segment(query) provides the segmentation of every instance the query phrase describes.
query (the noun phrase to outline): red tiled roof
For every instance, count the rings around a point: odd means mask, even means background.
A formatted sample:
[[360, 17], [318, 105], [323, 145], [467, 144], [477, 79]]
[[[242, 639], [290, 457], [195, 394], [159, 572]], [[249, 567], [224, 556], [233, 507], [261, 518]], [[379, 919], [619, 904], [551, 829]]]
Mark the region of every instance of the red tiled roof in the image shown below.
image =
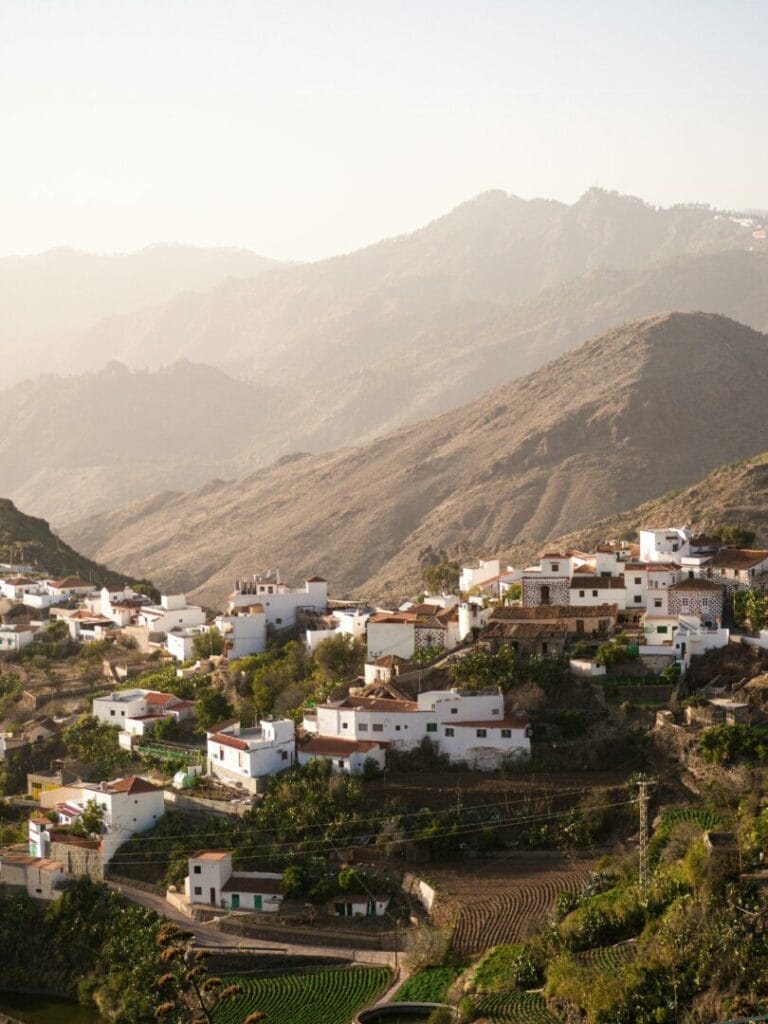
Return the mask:
[[219, 861], [227, 857], [231, 856], [231, 851], [223, 850], [199, 850], [199, 851], [191, 855], [190, 859], [208, 861]]
[[239, 719], [233, 719], [229, 720], [225, 720], [220, 722], [206, 730], [207, 734], [209, 735], [222, 732], [232, 726], [238, 724]]
[[299, 751], [322, 756], [326, 755], [333, 756], [347, 756], [353, 753], [366, 753], [376, 748], [387, 749], [390, 744], [385, 741], [363, 741], [349, 740], [333, 737], [321, 736], [310, 735], [309, 739], [300, 739]]
[[616, 616], [618, 612], [618, 606], [612, 603], [608, 604], [577, 606], [553, 605], [541, 605], [530, 607], [521, 607], [517, 606], [495, 609], [489, 621], [555, 621], [563, 619], [578, 619], [598, 617], [609, 617]]
[[245, 892], [259, 894], [282, 894], [282, 879], [244, 877], [234, 872], [222, 887], [222, 892]]
[[95, 585], [89, 583], [76, 576], [69, 576], [59, 580], [49, 582], [49, 586], [55, 589], [95, 589]]
[[207, 733], [208, 739], [221, 745], [226, 746], [243, 751], [246, 751], [250, 748], [247, 742], [233, 735], [225, 733]]
[[710, 564], [716, 568], [728, 568], [736, 570], [745, 570], [755, 566], [768, 558], [768, 550], [746, 549], [732, 549], [723, 549], [715, 555]]
[[356, 696], [348, 696], [339, 704], [326, 704], [322, 707], [336, 707], [344, 709], [359, 709], [369, 711], [389, 711], [401, 713], [418, 711], [418, 703], [414, 701], [400, 700], [383, 698]]
[[722, 591], [722, 586], [715, 582], [706, 579], [698, 578], [689, 578], [672, 585], [667, 589], [670, 591], [679, 591], [683, 590], [700, 591]]
[[142, 698], [146, 703], [152, 705], [164, 705], [171, 701], [176, 699], [174, 694], [165, 693], [154, 691], [150, 691]]
[[326, 583], [328, 581], [318, 576], [314, 576], [309, 578], [304, 582], [311, 583]]

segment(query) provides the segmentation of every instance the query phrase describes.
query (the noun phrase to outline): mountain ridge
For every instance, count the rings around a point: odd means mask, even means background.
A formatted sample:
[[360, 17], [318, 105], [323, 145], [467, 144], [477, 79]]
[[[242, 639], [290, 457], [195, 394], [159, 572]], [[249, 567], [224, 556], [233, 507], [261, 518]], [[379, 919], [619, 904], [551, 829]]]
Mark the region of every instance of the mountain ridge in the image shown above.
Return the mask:
[[[95, 521], [72, 523], [63, 531], [68, 540], [98, 558], [193, 592], [211, 604], [235, 577], [277, 564], [289, 575], [317, 572], [330, 578], [337, 592], [354, 591], [380, 597], [395, 591], [427, 552], [464, 543], [501, 550], [527, 537], [553, 537], [676, 487], [694, 482], [716, 466], [768, 446], [768, 424], [761, 412], [768, 375], [768, 336], [713, 314], [671, 314], [631, 323], [605, 333], [521, 380], [507, 383], [455, 411], [352, 448], [272, 466], [207, 492], [175, 495], [149, 509], [139, 503]], [[718, 431], [712, 431], [713, 409], [719, 410]]]

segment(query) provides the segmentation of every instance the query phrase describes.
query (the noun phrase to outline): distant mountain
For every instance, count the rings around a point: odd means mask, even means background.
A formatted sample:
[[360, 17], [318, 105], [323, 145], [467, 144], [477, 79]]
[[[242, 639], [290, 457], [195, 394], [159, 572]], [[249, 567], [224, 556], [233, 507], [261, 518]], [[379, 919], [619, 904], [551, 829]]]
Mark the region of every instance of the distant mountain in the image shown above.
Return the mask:
[[49, 571], [55, 579], [68, 575], [76, 575], [85, 580], [97, 584], [120, 585], [125, 582], [137, 582], [128, 577], [110, 570], [80, 555], [51, 531], [48, 523], [41, 519], [28, 516], [18, 510], [8, 499], [0, 498], [0, 560], [32, 564]]
[[267, 432], [271, 459], [281, 448], [274, 426], [277, 421], [295, 433], [298, 425], [292, 419], [289, 392], [232, 379], [214, 367], [182, 362], [155, 372], [131, 372], [115, 361], [99, 372], [73, 377], [42, 376], [0, 393], [0, 487], [21, 506], [55, 521], [97, 513], [168, 488], [195, 488], [216, 477], [238, 477], [254, 469], [264, 461], [262, 438]]
[[[292, 451], [320, 452], [365, 441], [460, 406], [505, 381], [524, 375], [615, 324], [669, 309], [718, 311], [759, 329], [768, 329], [768, 253], [735, 250], [680, 256], [636, 270], [601, 268], [513, 305], [496, 304], [481, 315], [479, 304], [434, 303], [419, 317], [385, 309], [383, 293], [370, 298], [366, 312], [381, 319], [374, 329], [361, 313], [348, 322], [323, 316], [319, 304], [311, 326], [316, 335], [274, 337], [275, 349], [284, 343], [285, 351], [268, 370], [269, 359], [251, 376], [259, 384], [247, 384], [212, 368], [192, 370], [189, 363], [175, 363], [152, 374], [91, 373], [62, 380], [49, 376], [0, 394], [0, 476], [7, 494], [26, 508], [59, 524], [170, 488], [188, 489], [215, 477], [238, 477]], [[245, 337], [247, 317], [236, 300], [230, 305], [226, 297], [256, 286], [257, 282], [231, 282], [214, 293], [221, 306], [210, 321], [210, 338], [195, 353], [226, 364], [226, 338], [239, 325]], [[214, 300], [212, 294], [185, 294], [163, 308], [169, 313]], [[114, 339], [105, 334], [86, 361], [96, 367]], [[158, 350], [180, 327], [172, 323], [152, 337]], [[189, 337], [212, 315], [210, 307], [188, 321]], [[263, 282], [292, 272], [262, 274]], [[119, 452], [120, 474], [112, 472]]]
[[336, 594], [354, 590], [378, 597], [411, 587], [420, 561], [430, 552], [463, 543], [475, 549], [501, 550], [527, 538], [550, 538], [699, 479], [714, 467], [768, 447], [768, 421], [764, 411], [768, 372], [768, 337], [723, 317], [703, 314], [672, 314], [650, 318], [614, 329], [522, 379], [508, 383], [460, 409], [355, 448], [286, 460], [234, 483], [216, 484], [189, 494], [168, 494], [65, 529], [66, 539], [93, 556], [216, 603], [236, 576], [278, 565], [287, 576], [316, 572], [328, 577]]
[[[768, 244], [753, 239], [751, 230], [731, 218], [700, 207], [653, 208], [634, 198], [592, 189], [573, 205], [538, 199], [526, 201], [499, 191], [486, 192], [411, 234], [389, 239], [350, 254], [302, 265], [279, 268], [251, 280], [229, 281], [205, 294], [179, 296], [154, 309], [106, 322], [63, 345], [67, 365], [81, 371], [114, 357], [135, 368], [151, 368], [183, 358], [207, 363], [214, 348], [221, 368], [240, 374], [257, 374], [259, 379], [284, 381], [287, 374], [298, 384], [321, 389], [330, 381], [348, 379], [351, 384], [373, 364], [426, 345], [451, 357], [455, 347], [451, 342], [495, 314], [576, 278], [602, 270], [632, 271], [685, 256], [749, 250], [768, 251]], [[657, 301], [652, 312], [666, 308]]]
[[[38, 255], [0, 258], [0, 353], [3, 357], [3, 383], [11, 383], [55, 366], [62, 338], [89, 328], [104, 318], [127, 313], [167, 301], [180, 292], [210, 289], [231, 277], [252, 277], [277, 263], [246, 250], [175, 245], [153, 245], [136, 252], [107, 255], [99, 255], [66, 248], [53, 249]], [[106, 350], [95, 362], [82, 368], [101, 368], [111, 357]], [[63, 360], [59, 368], [69, 369]]]

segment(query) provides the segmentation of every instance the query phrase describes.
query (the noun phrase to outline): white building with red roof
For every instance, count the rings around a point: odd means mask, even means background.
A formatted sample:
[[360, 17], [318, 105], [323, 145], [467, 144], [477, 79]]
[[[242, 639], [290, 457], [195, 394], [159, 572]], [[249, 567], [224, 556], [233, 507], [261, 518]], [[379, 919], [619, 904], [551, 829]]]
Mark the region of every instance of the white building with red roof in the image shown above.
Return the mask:
[[[526, 715], [508, 715], [505, 711], [503, 694], [499, 692], [467, 692], [454, 689], [429, 691], [418, 695], [416, 701], [384, 697], [352, 694], [342, 700], [319, 705], [314, 713], [305, 716], [298, 746], [300, 762], [316, 740], [331, 740], [367, 744], [372, 743], [405, 751], [416, 748], [427, 738], [452, 761], [465, 761], [478, 768], [496, 768], [507, 757], [525, 758], [530, 754], [530, 723]], [[317, 755], [341, 760], [344, 756], [331, 750], [325, 753], [318, 748]]]
[[223, 783], [254, 793], [259, 792], [259, 780], [291, 767], [295, 761], [295, 726], [291, 719], [263, 719], [256, 727], [243, 729], [237, 719], [219, 723], [207, 731], [207, 757], [208, 773]]
[[184, 881], [184, 895], [186, 904], [211, 906], [235, 910], [244, 909], [266, 912], [277, 912], [282, 902], [282, 873], [234, 871], [231, 852], [224, 850], [200, 850], [189, 858], [189, 872]]
[[148, 733], [159, 719], [171, 716], [177, 723], [193, 716], [196, 702], [177, 697], [173, 694], [139, 688], [135, 688], [113, 692], [101, 697], [94, 698], [92, 702], [92, 714], [101, 721], [109, 725], [115, 726], [132, 736], [142, 736]]
[[261, 605], [268, 625], [278, 630], [295, 627], [298, 613], [304, 610], [319, 613], [326, 612], [328, 605], [328, 582], [317, 575], [305, 580], [304, 587], [292, 588], [278, 579], [256, 578], [236, 581], [234, 591], [228, 597], [227, 614], [235, 613], [256, 605]]

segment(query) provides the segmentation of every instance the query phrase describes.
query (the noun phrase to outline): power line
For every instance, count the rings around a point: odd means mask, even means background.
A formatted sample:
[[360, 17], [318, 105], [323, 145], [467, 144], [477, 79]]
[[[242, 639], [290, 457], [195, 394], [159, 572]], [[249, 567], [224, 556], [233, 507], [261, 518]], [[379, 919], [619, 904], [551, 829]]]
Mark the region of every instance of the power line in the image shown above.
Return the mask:
[[[527, 816], [507, 818], [492, 822], [450, 826], [437, 830], [424, 838], [418, 834], [405, 835], [391, 840], [391, 843], [399, 845], [445, 838], [460, 838], [480, 832], [519, 825], [539, 823], [566, 817], [572, 813], [573, 807], [563, 811]], [[233, 848], [228, 851], [256, 855], [259, 851], [274, 852], [275, 848], [287, 847], [290, 853], [291, 842], [274, 842], [266, 844], [250, 844]], [[144, 856], [119, 858], [119, 864], [164, 865], [173, 863], [184, 854], [179, 854], [174, 857], [148, 860]], [[324, 837], [316, 840], [304, 842], [302, 852], [319, 854], [336, 848], [333, 841]], [[637, 802], [636, 796], [626, 800], [590, 807], [590, 811], [605, 810], [631, 805]]]
[[[395, 819], [413, 818], [421, 816], [427, 808], [422, 808], [417, 811], [401, 813], [395, 810], [385, 814], [379, 814], [365, 818], [357, 818], [352, 823], [335, 820], [324, 822], [310, 822], [306, 824], [282, 825], [275, 828], [253, 825], [243, 824], [242, 828], [247, 835], [249, 829], [254, 835], [261, 832], [282, 831], [305, 831], [315, 828], [328, 828], [338, 825], [353, 825], [357, 827], [387, 823]], [[554, 799], [563, 797], [584, 795], [595, 792], [608, 792], [626, 789], [626, 784], [620, 783], [607, 786], [579, 787], [568, 790], [545, 790], [537, 797], [526, 796], [516, 800], [508, 800], [478, 804], [462, 805], [463, 812], [501, 808], [507, 810], [511, 807], [528, 804], [534, 799]], [[164, 836], [147, 835], [143, 838], [141, 833], [137, 833], [131, 838], [144, 844], [164, 843], [185, 837], [172, 835]], [[206, 838], [221, 838], [221, 830], [205, 832], [196, 832], [190, 838], [196, 841]], [[431, 812], [438, 815], [450, 813], [451, 807]], [[184, 810], [172, 813], [185, 813]], [[237, 823], [233, 822], [234, 827], [237, 828]]]

